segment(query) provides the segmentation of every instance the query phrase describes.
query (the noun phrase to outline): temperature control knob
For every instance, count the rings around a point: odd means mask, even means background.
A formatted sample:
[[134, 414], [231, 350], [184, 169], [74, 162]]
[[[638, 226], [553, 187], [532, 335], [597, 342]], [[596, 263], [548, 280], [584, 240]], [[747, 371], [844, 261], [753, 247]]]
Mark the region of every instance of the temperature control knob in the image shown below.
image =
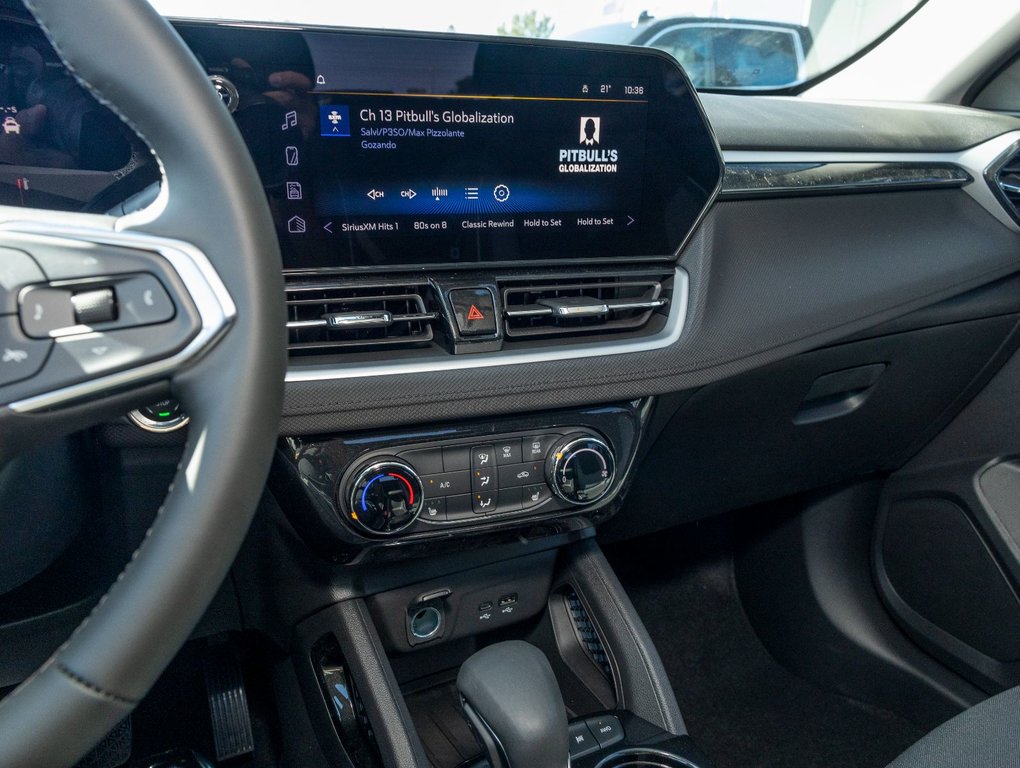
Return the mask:
[[414, 522], [422, 508], [423, 488], [420, 479], [411, 467], [398, 461], [385, 460], [371, 464], [357, 473], [347, 495], [347, 512], [350, 522], [363, 531], [373, 535], [390, 535], [400, 532]]
[[547, 459], [546, 471], [549, 484], [560, 498], [574, 505], [587, 505], [599, 501], [609, 493], [615, 477], [616, 463], [612, 450], [602, 439], [578, 433], [564, 437]]

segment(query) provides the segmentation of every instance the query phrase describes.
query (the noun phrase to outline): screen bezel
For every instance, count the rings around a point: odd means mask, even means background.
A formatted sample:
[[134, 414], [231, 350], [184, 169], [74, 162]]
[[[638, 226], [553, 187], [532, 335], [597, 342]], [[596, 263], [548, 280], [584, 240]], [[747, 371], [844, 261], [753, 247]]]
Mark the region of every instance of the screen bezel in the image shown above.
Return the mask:
[[[335, 35], [339, 44], [347, 36], [377, 41], [382, 55], [387, 45], [397, 45], [406, 40], [484, 46], [489, 62], [502, 56], [513, 63], [513, 71], [539, 76], [549, 72], [570, 76], [641, 79], [649, 85], [646, 119], [646, 135], [641, 208], [642, 226], [656, 225], [656, 232], [643, 234], [643, 244], [654, 244], [635, 253], [561, 257], [548, 256], [575, 234], [572, 230], [544, 236], [530, 236], [540, 256], [505, 260], [469, 260], [453, 262], [436, 259], [416, 263], [391, 257], [383, 264], [319, 264], [304, 267], [294, 262], [289, 234], [277, 224], [286, 275], [414, 271], [502, 269], [538, 266], [590, 265], [675, 260], [715, 198], [722, 184], [723, 162], [716, 137], [690, 79], [671, 56], [655, 49], [568, 41], [524, 40], [487, 36], [303, 26], [266, 25], [244, 31], [302, 35], [306, 33]], [[177, 24], [187, 40], [187, 29], [229, 26], [232, 35], [241, 30], [227, 22], [213, 24], [182, 21]], [[600, 243], [612, 247], [615, 237], [637, 234], [604, 232], [599, 235]], [[682, 193], [688, 199], [683, 211], [669, 211], [669, 203]], [[683, 151], [679, 142], [669, 143], [669, 137], [682, 137]], [[406, 247], [411, 238], [401, 237], [399, 245]]]

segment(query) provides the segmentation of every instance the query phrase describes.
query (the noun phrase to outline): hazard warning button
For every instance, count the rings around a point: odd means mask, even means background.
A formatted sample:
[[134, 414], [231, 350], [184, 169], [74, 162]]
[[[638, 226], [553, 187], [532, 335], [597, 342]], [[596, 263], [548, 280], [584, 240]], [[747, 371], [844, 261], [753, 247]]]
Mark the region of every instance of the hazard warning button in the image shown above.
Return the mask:
[[450, 301], [453, 308], [457, 327], [460, 334], [466, 336], [494, 335], [497, 329], [496, 320], [496, 314], [492, 292], [486, 288], [470, 288], [466, 289], [454, 289], [449, 292]]

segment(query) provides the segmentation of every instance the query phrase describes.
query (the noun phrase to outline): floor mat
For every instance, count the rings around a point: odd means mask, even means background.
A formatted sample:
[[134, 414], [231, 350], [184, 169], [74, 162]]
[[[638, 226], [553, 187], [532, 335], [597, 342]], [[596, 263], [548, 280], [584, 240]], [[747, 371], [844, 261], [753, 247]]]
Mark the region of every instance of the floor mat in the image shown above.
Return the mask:
[[648, 629], [666, 668], [691, 735], [720, 768], [882, 768], [923, 734], [915, 725], [893, 714], [821, 689], [787, 671], [762, 647], [741, 608], [733, 578], [732, 562], [724, 541], [710, 535], [704, 539], [672, 535], [634, 541], [606, 551]]

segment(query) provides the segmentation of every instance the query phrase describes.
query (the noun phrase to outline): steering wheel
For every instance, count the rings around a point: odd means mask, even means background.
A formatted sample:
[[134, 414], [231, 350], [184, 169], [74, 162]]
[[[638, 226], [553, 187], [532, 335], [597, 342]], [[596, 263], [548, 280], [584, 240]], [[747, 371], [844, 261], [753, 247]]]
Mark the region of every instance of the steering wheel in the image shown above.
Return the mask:
[[[46, 349], [25, 345], [25, 362], [37, 349], [44, 359], [35, 375], [0, 389], [0, 461], [5, 461], [34, 444], [115, 417], [173, 392], [192, 418], [187, 445], [167, 498], [134, 556], [89, 616], [43, 666], [0, 703], [0, 767], [72, 766], [136, 706], [188, 637], [226, 575], [247, 530], [265, 480], [278, 430], [286, 360], [284, 297], [279, 249], [264, 192], [242, 139], [193, 55], [169, 25], [143, 0], [27, 0], [27, 5], [72, 74], [144, 137], [163, 165], [164, 181], [159, 201], [142, 212], [121, 218], [0, 208], [1, 259], [30, 257], [49, 283], [119, 284], [141, 274], [157, 278], [174, 310], [173, 320], [159, 324], [36, 342]], [[17, 300], [0, 292], [0, 322], [16, 322]]]

